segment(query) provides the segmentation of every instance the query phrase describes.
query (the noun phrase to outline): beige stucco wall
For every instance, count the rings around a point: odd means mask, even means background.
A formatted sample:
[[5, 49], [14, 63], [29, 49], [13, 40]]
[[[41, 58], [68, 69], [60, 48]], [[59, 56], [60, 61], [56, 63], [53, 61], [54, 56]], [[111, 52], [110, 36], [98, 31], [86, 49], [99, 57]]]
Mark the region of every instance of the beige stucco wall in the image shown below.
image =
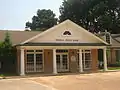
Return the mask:
[[115, 64], [116, 62], [116, 53], [114, 48], [112, 48], [111, 51], [111, 64]]

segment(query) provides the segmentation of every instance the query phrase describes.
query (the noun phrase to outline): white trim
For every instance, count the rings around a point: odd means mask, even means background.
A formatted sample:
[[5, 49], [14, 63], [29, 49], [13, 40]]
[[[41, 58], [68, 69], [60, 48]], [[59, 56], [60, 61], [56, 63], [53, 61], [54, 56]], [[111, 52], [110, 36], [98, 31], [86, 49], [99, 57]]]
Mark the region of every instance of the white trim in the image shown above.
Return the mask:
[[22, 44], [26, 43], [36, 38], [38, 38], [38, 37], [43, 35], [49, 32], [53, 32], [52, 31], [66, 23], [70, 23], [81, 29], [85, 32], [94, 37], [103, 43], [107, 45], [109, 45], [109, 44], [95, 35], [86, 30], [80, 26], [69, 20], [67, 20], [63, 22], [45, 31], [35, 36], [34, 36], [31, 38], [21, 43]]
[[39, 48], [46, 49], [54, 49], [52, 48], [57, 49], [79, 49], [77, 48], [86, 49], [102, 49], [106, 47], [104, 46], [21, 46], [22, 48], [31, 49], [41, 49]]
[[107, 68], [107, 57], [106, 52], [106, 48], [103, 49], [103, 55], [104, 53], [103, 57], [104, 55], [104, 71], [105, 71], [109, 70]]
[[23, 76], [25, 75], [25, 71], [24, 60], [24, 49], [19, 50], [21, 51], [21, 55], [20, 66], [20, 75]]
[[82, 49], [79, 49], [79, 72], [83, 72], [83, 68], [82, 55]]
[[56, 57], [56, 49], [53, 49], [53, 74], [57, 74], [57, 70]]
[[36, 72], [36, 54], [34, 50], [34, 72]]

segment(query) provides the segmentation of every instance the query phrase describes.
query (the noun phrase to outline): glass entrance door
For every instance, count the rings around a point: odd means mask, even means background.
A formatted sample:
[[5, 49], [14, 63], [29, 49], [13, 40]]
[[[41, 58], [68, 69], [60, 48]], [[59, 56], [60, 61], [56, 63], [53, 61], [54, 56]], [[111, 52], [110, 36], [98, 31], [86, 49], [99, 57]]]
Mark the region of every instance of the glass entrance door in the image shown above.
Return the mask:
[[68, 58], [68, 54], [64, 54], [60, 53], [62, 54], [57, 54], [56, 57], [57, 68], [58, 72], [62, 72], [69, 71], [69, 65]]
[[41, 50], [27, 50], [27, 54], [26, 67], [26, 73], [35, 72], [42, 72], [43, 70], [43, 54]]

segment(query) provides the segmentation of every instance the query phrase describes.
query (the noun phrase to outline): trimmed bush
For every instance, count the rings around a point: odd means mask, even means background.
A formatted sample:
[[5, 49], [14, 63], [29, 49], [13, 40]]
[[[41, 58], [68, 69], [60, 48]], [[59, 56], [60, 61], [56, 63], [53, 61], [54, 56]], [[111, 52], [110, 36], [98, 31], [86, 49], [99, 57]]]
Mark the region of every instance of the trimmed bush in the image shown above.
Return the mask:
[[118, 62], [114, 64], [109, 64], [108, 67], [120, 67], [120, 62]]

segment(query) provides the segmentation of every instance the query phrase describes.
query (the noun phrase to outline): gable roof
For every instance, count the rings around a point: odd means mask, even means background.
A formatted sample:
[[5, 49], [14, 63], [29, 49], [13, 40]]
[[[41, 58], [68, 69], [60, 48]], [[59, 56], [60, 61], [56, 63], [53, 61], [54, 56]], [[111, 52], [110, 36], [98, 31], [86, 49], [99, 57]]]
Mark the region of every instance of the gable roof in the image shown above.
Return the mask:
[[15, 45], [19, 44], [30, 38], [39, 34], [40, 33], [42, 32], [38, 31], [18, 31], [4, 30], [0, 30], [0, 41], [4, 41], [5, 35], [7, 31], [9, 33], [12, 44]]
[[120, 34], [111, 34], [112, 47], [120, 47]]
[[31, 38], [21, 43], [22, 44], [28, 43], [29, 42], [33, 40], [34, 39], [38, 38], [38, 37], [46, 34], [47, 33], [51, 32], [56, 29], [60, 27], [62, 27], [62, 25], [66, 24], [70, 24], [80, 29], [80, 30], [84, 30], [82, 31], [84, 32], [90, 36], [93, 37], [102, 43], [105, 43], [103, 44], [108, 45], [108, 43], [101, 39], [97, 36], [86, 30], [80, 26], [69, 20], [67, 20], [63, 22], [45, 31], [35, 36], [34, 36]]

